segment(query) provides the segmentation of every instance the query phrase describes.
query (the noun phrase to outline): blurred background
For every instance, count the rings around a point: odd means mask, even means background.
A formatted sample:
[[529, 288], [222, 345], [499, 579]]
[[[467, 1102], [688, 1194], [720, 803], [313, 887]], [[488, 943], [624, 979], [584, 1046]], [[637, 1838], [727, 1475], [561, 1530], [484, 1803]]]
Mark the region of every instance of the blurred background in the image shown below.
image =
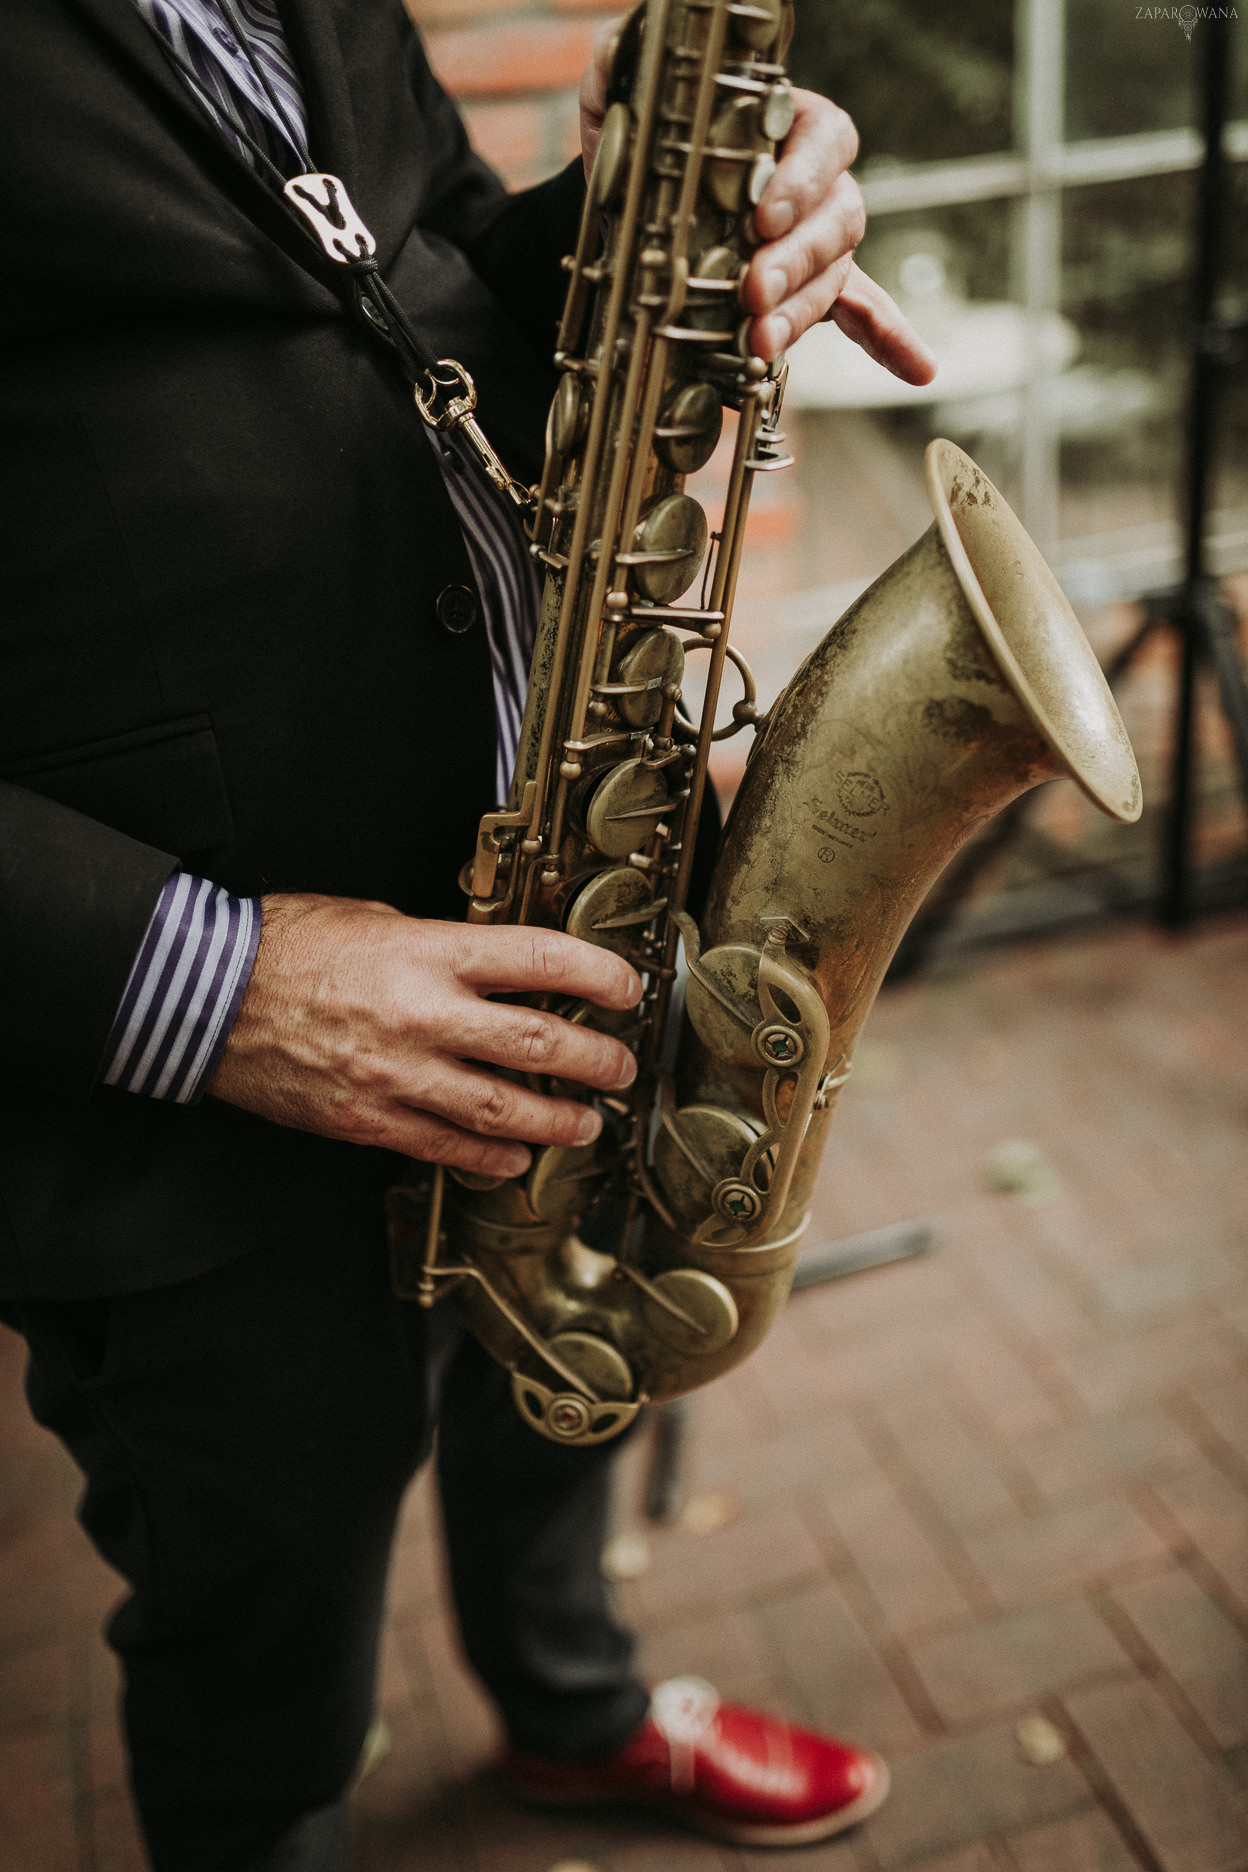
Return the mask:
[[[790, 63], [795, 81], [833, 96], [857, 121], [869, 225], [860, 262], [893, 294], [935, 349], [941, 369], [924, 391], [899, 384], [827, 325], [794, 348], [784, 416], [797, 467], [758, 480], [734, 631], [767, 706], [836, 617], [929, 523], [921, 456], [928, 440], [943, 433], [966, 448], [1007, 496], [1054, 567], [1103, 661], [1127, 640], [1139, 620], [1138, 599], [1176, 584], [1183, 568], [1183, 479], [1200, 136], [1199, 27], [1186, 35], [1174, 14], [1117, 0], [968, 0], [935, 12], [921, 0], [799, 0]], [[1147, 811], [1137, 828], [1112, 827], [1069, 788], [1047, 789], [1008, 850], [984, 872], [953, 937], [1003, 933], [1139, 903], [1153, 888], [1174, 693], [1175, 639], [1163, 631], [1150, 640], [1121, 685], [1120, 704], [1141, 763]], [[576, 151], [576, 81], [607, 7], [566, 0], [504, 11], [488, 0], [409, 0], [441, 77], [460, 99], [477, 144], [514, 185], [535, 179]], [[1220, 711], [1202, 696], [1199, 790], [1192, 849], [1215, 902], [1248, 897], [1247, 832]], [[1231, 368], [1220, 386], [1207, 541], [1209, 566], [1248, 609], [1248, 444], [1248, 381]], [[1248, 311], [1248, 57], [1233, 62], [1228, 115], [1229, 196], [1218, 311], [1229, 322]], [[721, 745], [715, 778], [729, 794], [745, 760], [745, 736]], [[727, 469], [728, 439], [700, 481], [712, 513]]]

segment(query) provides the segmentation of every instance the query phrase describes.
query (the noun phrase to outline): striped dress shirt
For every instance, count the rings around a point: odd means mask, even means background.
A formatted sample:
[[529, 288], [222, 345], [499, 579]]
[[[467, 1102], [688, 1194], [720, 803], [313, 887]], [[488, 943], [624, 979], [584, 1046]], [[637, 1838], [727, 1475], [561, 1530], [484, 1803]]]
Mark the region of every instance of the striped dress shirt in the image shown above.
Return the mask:
[[[149, 1096], [190, 1104], [201, 1097], [218, 1065], [250, 976], [260, 935], [260, 899], [241, 899], [207, 880], [179, 872], [169, 879], [153, 914], [122, 997], [105, 1052], [102, 1082]], [[285, 177], [311, 171], [304, 92], [273, 0], [233, 0], [246, 34], [246, 49], [216, 0], [134, 0], [137, 9], [172, 54], [187, 86], [230, 146], [263, 176], [255, 144]], [[497, 726], [495, 781], [498, 799], [506, 797], [519, 739], [538, 604], [537, 581], [517, 515], [487, 481], [469, 447], [454, 436], [425, 431], [459, 522], [485, 613]], [[274, 97], [256, 71], [253, 58], [262, 68]]]

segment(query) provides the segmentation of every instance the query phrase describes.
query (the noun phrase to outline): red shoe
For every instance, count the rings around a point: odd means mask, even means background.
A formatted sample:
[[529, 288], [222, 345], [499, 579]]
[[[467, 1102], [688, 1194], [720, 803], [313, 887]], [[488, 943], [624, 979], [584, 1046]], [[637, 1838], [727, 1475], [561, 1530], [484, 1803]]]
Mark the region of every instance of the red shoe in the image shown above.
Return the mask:
[[889, 1772], [883, 1760], [873, 1753], [742, 1708], [721, 1704], [713, 1687], [698, 1678], [680, 1678], [660, 1685], [653, 1693], [649, 1717], [616, 1753], [587, 1763], [569, 1764], [508, 1751], [501, 1766], [512, 1791], [523, 1800], [550, 1807], [608, 1804], [642, 1805], [655, 1809], [714, 1839], [742, 1845], [799, 1845], [821, 1840], [855, 1825], [880, 1808], [889, 1790]]

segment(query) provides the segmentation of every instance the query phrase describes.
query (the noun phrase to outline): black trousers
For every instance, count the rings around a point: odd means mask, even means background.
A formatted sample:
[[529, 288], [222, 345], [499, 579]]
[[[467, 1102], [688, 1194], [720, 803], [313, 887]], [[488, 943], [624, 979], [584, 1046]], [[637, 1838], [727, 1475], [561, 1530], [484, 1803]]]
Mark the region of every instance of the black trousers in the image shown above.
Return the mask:
[[431, 1448], [435, 1427], [450, 1573], [465, 1650], [518, 1747], [569, 1760], [611, 1751], [643, 1720], [648, 1697], [631, 1670], [632, 1641], [613, 1619], [599, 1567], [612, 1449], [567, 1450], [537, 1437], [513, 1411], [507, 1377], [462, 1331], [451, 1304], [426, 1312], [392, 1297], [374, 1216], [247, 1255], [200, 1279], [102, 1302], [22, 1303], [4, 1314], [26, 1333], [31, 1351], [27, 1392], [36, 1418], [63, 1439], [87, 1478], [79, 1516], [97, 1548], [133, 1588], [107, 1629], [125, 1669], [125, 1721], [135, 1798], [156, 1872], [329, 1872], [343, 1864], [341, 1801], [371, 1721], [377, 1648], [391, 1540], [404, 1489]]

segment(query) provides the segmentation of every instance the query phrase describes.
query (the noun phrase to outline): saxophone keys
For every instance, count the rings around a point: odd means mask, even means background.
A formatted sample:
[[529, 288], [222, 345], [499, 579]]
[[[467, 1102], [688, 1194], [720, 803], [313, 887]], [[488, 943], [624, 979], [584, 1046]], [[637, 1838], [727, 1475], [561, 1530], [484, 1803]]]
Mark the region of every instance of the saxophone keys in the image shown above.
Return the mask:
[[733, 943], [714, 946], [700, 957], [686, 987], [686, 1013], [699, 1038], [715, 1057], [731, 1065], [757, 1068], [759, 1061], [754, 1051], [753, 1036], [763, 1015], [758, 996], [759, 949], [749, 944]]
[[663, 773], [649, 768], [638, 759], [614, 767], [596, 789], [586, 815], [586, 827], [593, 844], [607, 857], [624, 859], [644, 846], [670, 807], [670, 795]]
[[735, 315], [739, 312], [739, 293], [745, 269], [739, 255], [729, 246], [715, 245], [701, 254], [696, 263], [696, 271], [687, 282], [687, 295], [683, 313], [687, 329], [711, 333], [731, 329]]
[[708, 529], [705, 511], [691, 495], [674, 494], [664, 497], [652, 506], [636, 529], [633, 552], [616, 558], [630, 565], [637, 591], [657, 604], [671, 604], [691, 587], [701, 568], [708, 544]]
[[569, 934], [611, 950], [627, 959], [637, 948], [644, 931], [662, 906], [653, 897], [651, 885], [639, 872], [626, 868], [615, 868], [597, 874], [577, 895], [567, 916], [565, 927]]
[[642, 1294], [641, 1309], [649, 1330], [666, 1346], [685, 1354], [710, 1356], [724, 1349], [736, 1335], [740, 1321], [736, 1303], [729, 1289], [717, 1278], [697, 1268], [678, 1268], [657, 1275]]
[[728, 9], [735, 36], [753, 50], [765, 51], [774, 43], [781, 29], [784, 18], [783, 0], [733, 0]]
[[604, 118], [596, 151], [588, 189], [589, 198], [599, 208], [610, 208], [618, 200], [627, 171], [632, 132], [632, 118], [628, 105], [621, 100], [610, 105]]
[[778, 83], [769, 87], [762, 105], [760, 121], [764, 135], [774, 143], [781, 143], [791, 130], [795, 116], [795, 103], [791, 87], [786, 83]]
[[532, 1428], [555, 1442], [577, 1446], [595, 1445], [618, 1435], [634, 1420], [644, 1400], [589, 1403], [573, 1392], [556, 1393], [525, 1373], [512, 1371], [513, 1398], [521, 1415]]
[[761, 133], [759, 105], [752, 96], [734, 96], [719, 110], [707, 133], [707, 158], [703, 174], [703, 185], [711, 201], [726, 212], [735, 214], [744, 206], [746, 172], [760, 152]]
[[[536, 1152], [533, 1165], [526, 1180], [526, 1196], [535, 1214], [546, 1223], [570, 1226], [587, 1210], [609, 1170], [599, 1146], [599, 1139], [588, 1145], [548, 1146]], [[584, 1097], [584, 1087], [575, 1089]]]
[[673, 1211], [689, 1226], [700, 1223], [717, 1210], [716, 1194], [728, 1185], [747, 1189], [740, 1176], [742, 1165], [762, 1135], [757, 1124], [737, 1111], [710, 1104], [685, 1106], [666, 1116], [653, 1145], [653, 1167], [662, 1195]]
[[573, 1329], [559, 1332], [549, 1340], [549, 1347], [561, 1364], [572, 1372], [596, 1397], [597, 1401], [625, 1402], [633, 1396], [635, 1387], [632, 1372], [627, 1361], [618, 1349], [598, 1333]]
[[549, 447], [561, 458], [566, 459], [576, 449], [583, 437], [587, 425], [588, 413], [580, 380], [573, 371], [565, 371], [558, 383], [549, 414], [547, 434]]
[[[654, 432], [655, 450], [666, 464], [678, 474], [692, 474], [709, 460], [719, 442], [723, 420], [723, 404], [719, 393], [711, 383], [697, 381], [683, 385], [666, 403]], [[687, 315], [693, 318], [701, 314], [691, 309]], [[714, 317], [719, 317], [718, 309], [713, 307]]]

